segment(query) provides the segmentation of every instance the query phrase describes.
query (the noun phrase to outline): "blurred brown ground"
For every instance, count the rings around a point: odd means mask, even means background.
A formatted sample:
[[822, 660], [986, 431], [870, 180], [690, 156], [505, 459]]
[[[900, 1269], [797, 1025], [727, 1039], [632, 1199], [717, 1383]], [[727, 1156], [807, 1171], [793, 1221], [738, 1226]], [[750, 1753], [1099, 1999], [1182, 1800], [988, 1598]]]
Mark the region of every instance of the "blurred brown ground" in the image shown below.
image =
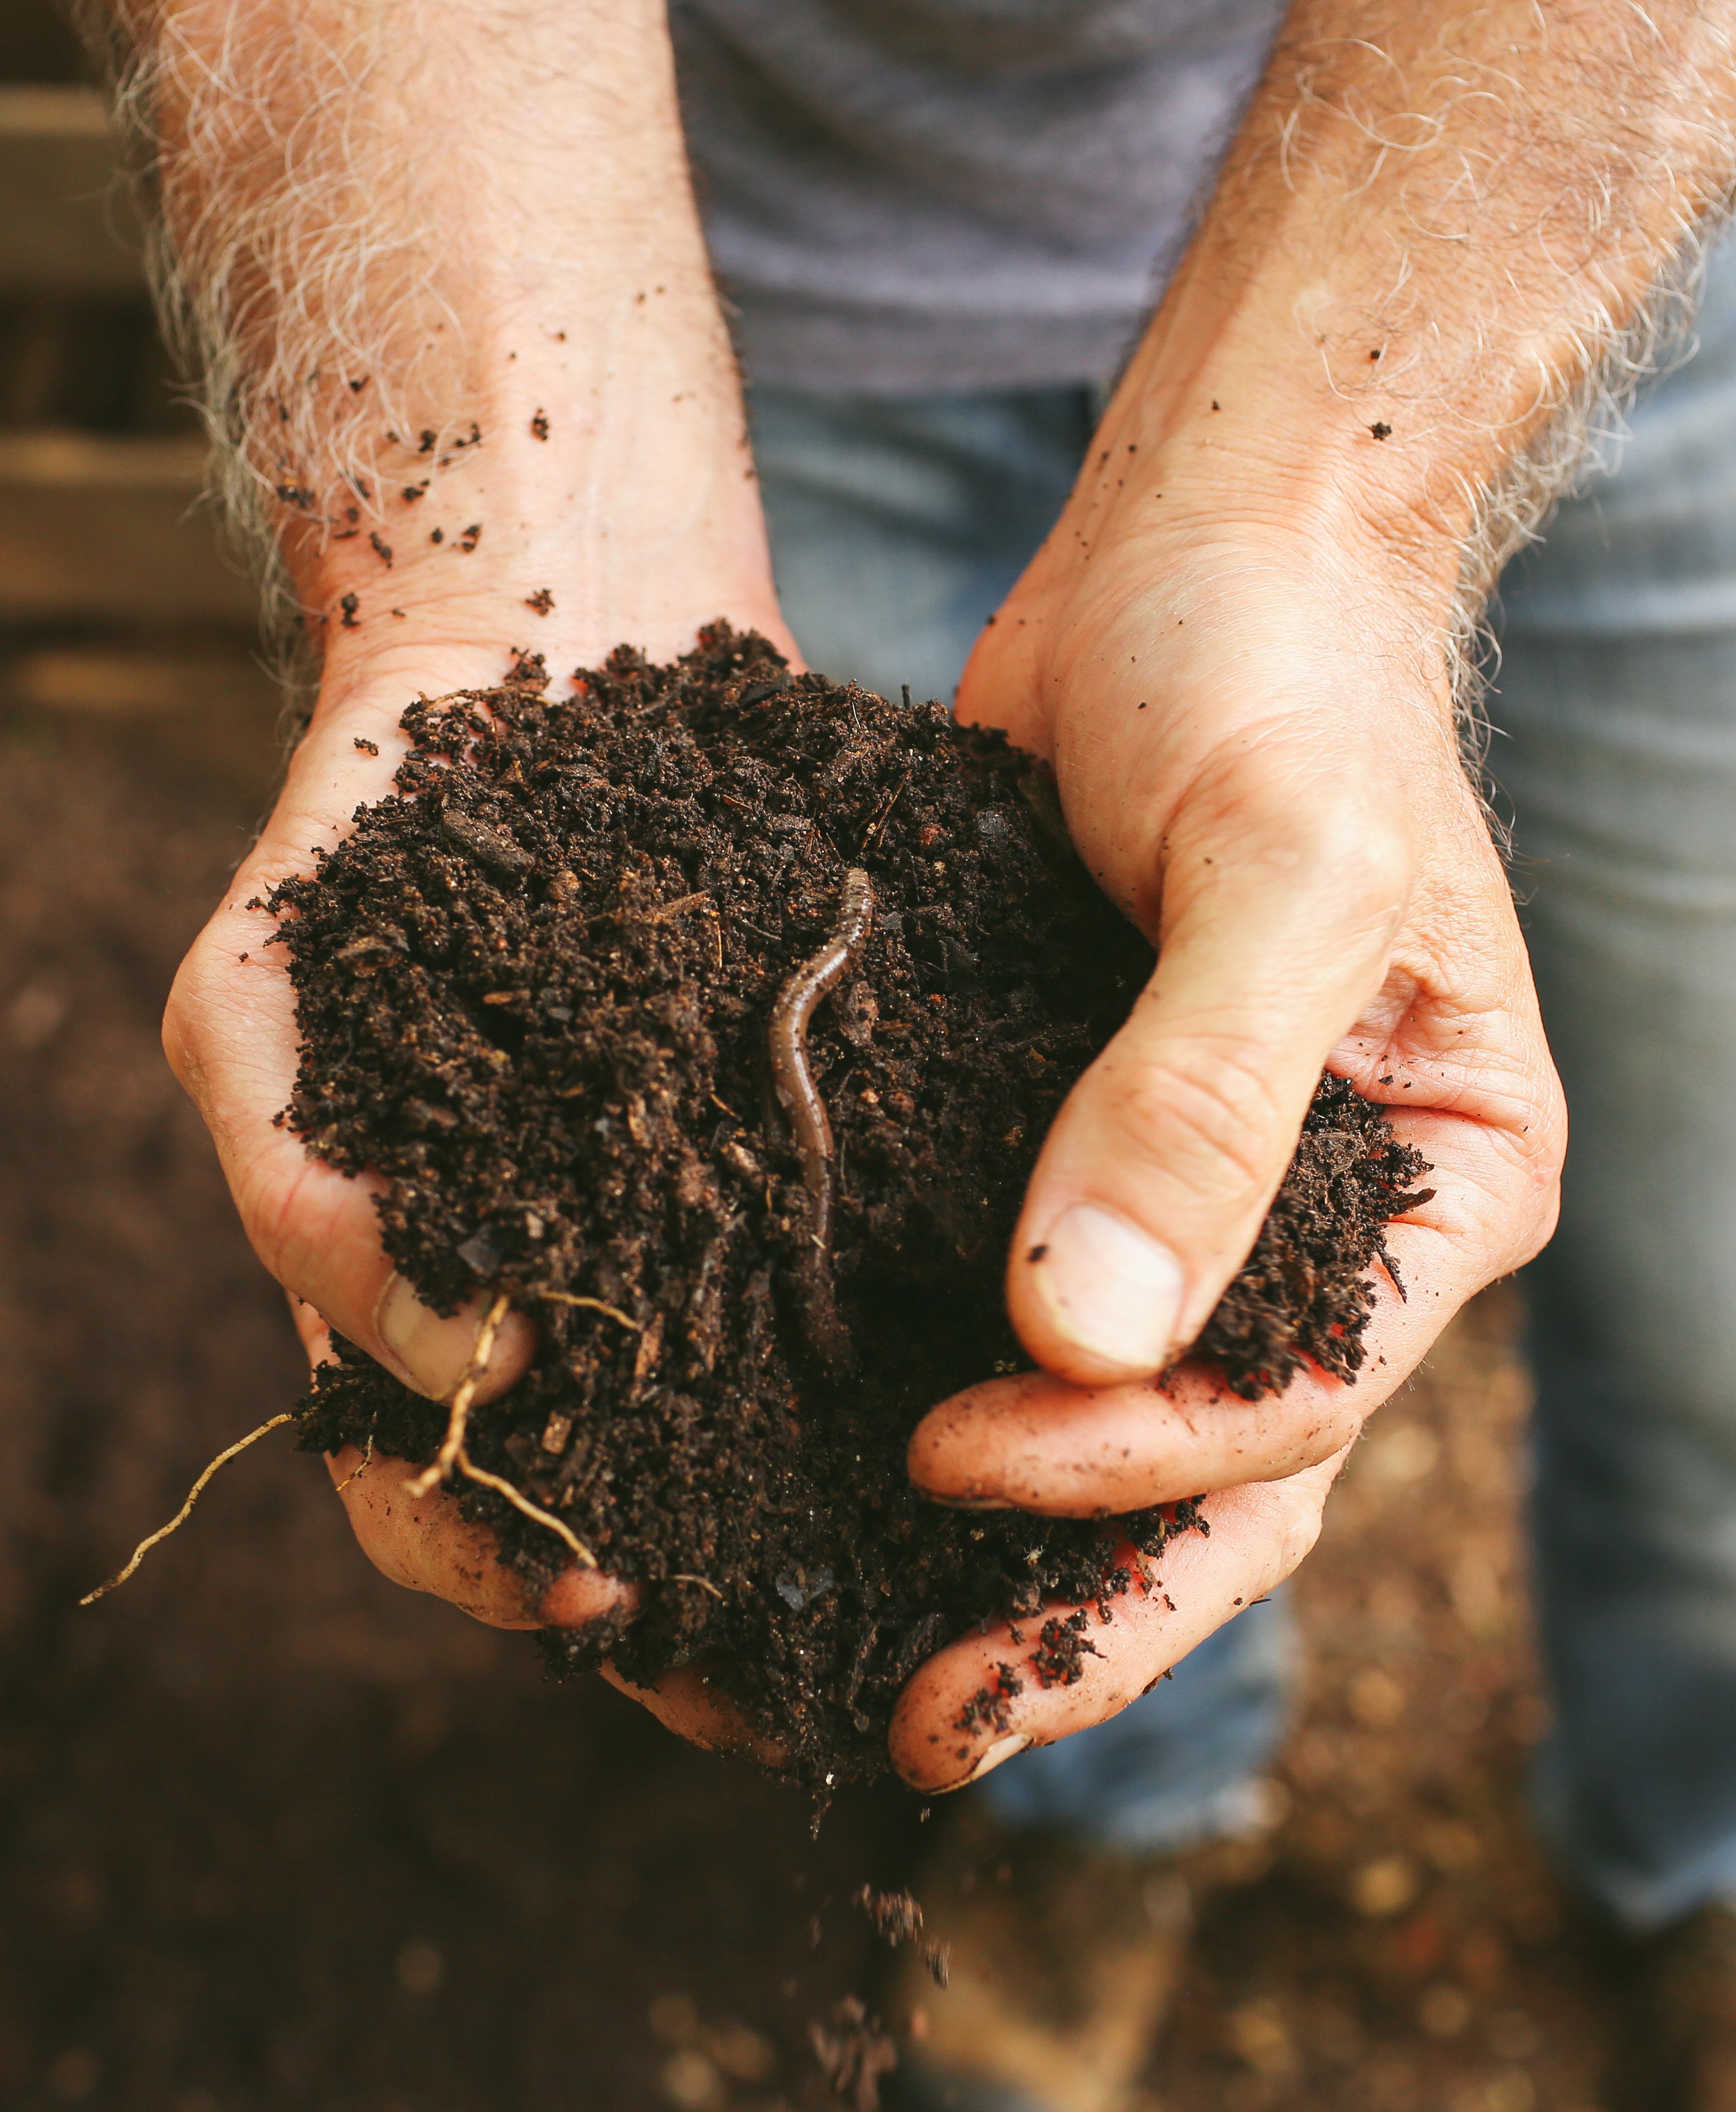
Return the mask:
[[[298, 1368], [281, 1301], [244, 1246], [201, 1127], [164, 1067], [156, 1029], [173, 967], [247, 843], [277, 767], [271, 694], [252, 659], [242, 594], [186, 504], [192, 425], [172, 399], [139, 292], [0, 284], [0, 2105], [48, 2112], [763, 2112], [825, 2104], [806, 2022], [872, 1978], [877, 1955], [848, 1891], [901, 1879], [922, 1838], [913, 1802], [893, 1789], [842, 1800], [812, 1845], [804, 1805], [752, 1775], [685, 1750], [607, 1690], [544, 1685], [530, 1647], [388, 1586], [355, 1553], [321, 1469], [276, 1438], [225, 1471], [184, 1531], [116, 1597], [82, 1613], [75, 1601], [173, 1509], [206, 1459], [297, 1395]], [[1466, 1317], [1357, 1454], [1298, 1591], [1313, 1654], [1306, 1714], [1284, 1762], [1287, 1815], [1208, 1910], [1185, 1998], [1140, 2112], [1594, 2112], [1611, 1991], [1597, 1953], [1530, 1841], [1522, 1803], [1527, 1750], [1543, 1723], [1528, 1645], [1516, 1529], [1526, 1391], [1511, 1352], [1516, 1305], [1497, 1293]], [[16, 0], [0, 13], [0, 83], [65, 84], [76, 62], [44, 11]], [[0, 150], [47, 122], [53, 105], [0, 107]], [[155, 566], [147, 594], [115, 553]]]

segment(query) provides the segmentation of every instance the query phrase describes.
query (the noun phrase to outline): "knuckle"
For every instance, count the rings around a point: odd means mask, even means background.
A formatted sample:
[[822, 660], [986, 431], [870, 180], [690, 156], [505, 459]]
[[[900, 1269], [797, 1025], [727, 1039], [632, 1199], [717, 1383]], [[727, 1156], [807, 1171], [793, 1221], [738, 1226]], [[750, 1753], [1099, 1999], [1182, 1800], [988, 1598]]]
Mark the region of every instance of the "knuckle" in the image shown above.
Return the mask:
[[1204, 1199], [1242, 1200], [1249, 1189], [1263, 1187], [1276, 1177], [1288, 1156], [1284, 1122], [1269, 1077], [1270, 1052], [1247, 1039], [1199, 1036], [1168, 1048], [1156, 1059], [1110, 1074], [1110, 1113], [1143, 1158], [1159, 1165]]
[[1206, 822], [1215, 835], [1233, 823], [1241, 864], [1261, 859], [1284, 878], [1353, 906], [1379, 906], [1407, 898], [1418, 867], [1413, 826], [1403, 809], [1356, 767], [1320, 768], [1316, 756], [1279, 768], [1257, 753], [1237, 758], [1238, 768], [1208, 806]]
[[1292, 1513], [1281, 1544], [1279, 1559], [1281, 1565], [1276, 1582], [1289, 1577], [1312, 1551], [1322, 1530], [1323, 1513], [1319, 1504], [1297, 1505]]
[[211, 923], [207, 925], [193, 942], [180, 965], [166, 1002], [161, 1031], [164, 1054], [177, 1081], [202, 1109], [209, 1096], [206, 1091], [214, 1017], [221, 1002], [221, 981], [225, 949]]
[[1304, 1561], [1317, 1543], [1323, 1525], [1325, 1486], [1313, 1486], [1318, 1474], [1312, 1472], [1278, 1486], [1281, 1492], [1280, 1527], [1277, 1536], [1275, 1582], [1288, 1577]]
[[326, 1209], [311, 1207], [316, 1162], [302, 1158], [279, 1161], [268, 1149], [230, 1167], [229, 1177], [233, 1197], [251, 1244], [268, 1272], [289, 1289], [305, 1288], [320, 1281], [319, 1258], [329, 1249], [332, 1228]]
[[1332, 905], [1335, 922], [1357, 928], [1396, 923], [1408, 901], [1416, 875], [1415, 853], [1408, 831], [1389, 815], [1371, 809], [1365, 799], [1326, 800], [1310, 812], [1291, 858], [1310, 894]]

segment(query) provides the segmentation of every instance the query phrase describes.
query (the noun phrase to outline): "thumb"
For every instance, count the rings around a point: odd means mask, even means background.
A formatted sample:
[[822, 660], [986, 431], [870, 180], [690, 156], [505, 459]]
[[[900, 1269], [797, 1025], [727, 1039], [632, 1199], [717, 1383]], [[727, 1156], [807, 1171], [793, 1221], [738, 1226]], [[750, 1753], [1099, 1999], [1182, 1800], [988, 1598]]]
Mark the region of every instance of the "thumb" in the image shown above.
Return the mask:
[[1379, 990], [1410, 888], [1410, 859], [1384, 819], [1357, 800], [1302, 799], [1293, 785], [1279, 810], [1260, 813], [1261, 800], [1210, 803], [1205, 827], [1173, 823], [1163, 864], [1161, 953], [1156, 972], [1126, 1022], [1074, 1089], [1054, 1122], [1033, 1176], [1008, 1264], [1008, 1309], [1026, 1347], [1040, 1363], [1075, 1383], [1099, 1386], [1147, 1376], [1162, 1369], [1200, 1329], [1250, 1248], [1288, 1163], [1325, 1058]]

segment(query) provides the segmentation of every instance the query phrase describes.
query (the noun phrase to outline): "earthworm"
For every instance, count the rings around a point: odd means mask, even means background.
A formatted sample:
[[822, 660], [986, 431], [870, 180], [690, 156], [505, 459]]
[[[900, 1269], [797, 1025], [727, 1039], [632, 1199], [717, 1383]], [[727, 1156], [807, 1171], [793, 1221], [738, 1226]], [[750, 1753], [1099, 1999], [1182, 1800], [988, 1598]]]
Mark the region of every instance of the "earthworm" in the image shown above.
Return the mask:
[[816, 1247], [823, 1253], [829, 1247], [832, 1207], [833, 1139], [825, 1107], [815, 1085], [807, 1059], [807, 1031], [819, 1001], [837, 985], [869, 934], [874, 907], [874, 890], [866, 870], [853, 867], [846, 872], [839, 920], [820, 949], [795, 971], [784, 987], [772, 1015], [769, 1033], [774, 1086], [794, 1132], [806, 1185], [812, 1200], [812, 1231]]

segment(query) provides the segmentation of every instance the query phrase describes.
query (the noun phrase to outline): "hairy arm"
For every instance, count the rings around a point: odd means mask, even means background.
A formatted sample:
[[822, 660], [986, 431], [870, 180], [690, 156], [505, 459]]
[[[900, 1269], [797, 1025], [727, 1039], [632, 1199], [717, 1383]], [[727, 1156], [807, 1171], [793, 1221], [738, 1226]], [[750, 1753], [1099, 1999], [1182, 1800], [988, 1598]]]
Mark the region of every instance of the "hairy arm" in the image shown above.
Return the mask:
[[[167, 316], [203, 387], [224, 488], [318, 675], [318, 706], [266, 831], [182, 971], [166, 1022], [170, 1056], [210, 1122], [252, 1239], [279, 1279], [414, 1384], [441, 1395], [465, 1366], [476, 1316], [440, 1322], [389, 1274], [364, 1189], [313, 1163], [270, 1120], [287, 1099], [295, 1055], [291, 995], [250, 900], [334, 837], [358, 803], [384, 794], [403, 747], [396, 718], [410, 695], [500, 679], [513, 645], [543, 651], [557, 671], [598, 658], [624, 637], [667, 656], [720, 612], [780, 635], [737, 378], [691, 198], [661, 0], [125, 0], [107, 21], [111, 61], [155, 209], [157, 275]], [[526, 1324], [516, 1319], [499, 1345], [484, 1398], [523, 1368]]]
[[[1599, 418], [1656, 367], [1660, 353], [1688, 321], [1705, 234], [1725, 213], [1736, 170], [1736, 9], [1681, 0], [1648, 11], [1629, 0], [1452, 7], [1303, 0], [1285, 25], [1187, 261], [1128, 374], [1120, 402], [1140, 433], [1170, 439], [1189, 429], [1234, 464], [1211, 480], [1255, 486], [1275, 521], [1341, 517], [1372, 556], [1404, 567], [1419, 635], [1463, 635], [1476, 623], [1501, 567], [1583, 468]], [[1228, 393], [1235, 404], [1205, 438], [1196, 422]]]
[[[736, 375], [692, 201], [661, 5], [641, 0], [85, 0], [108, 54], [152, 210], [155, 275], [167, 325], [202, 389], [225, 496], [266, 565], [284, 565], [289, 608], [322, 662], [326, 687], [389, 663], [422, 669], [437, 639], [479, 650], [493, 675], [503, 640], [528, 637], [556, 658], [633, 631], [656, 647], [688, 643], [695, 610], [767, 609], [770, 586]], [[525, 598], [559, 581], [553, 612], [539, 624]]]

